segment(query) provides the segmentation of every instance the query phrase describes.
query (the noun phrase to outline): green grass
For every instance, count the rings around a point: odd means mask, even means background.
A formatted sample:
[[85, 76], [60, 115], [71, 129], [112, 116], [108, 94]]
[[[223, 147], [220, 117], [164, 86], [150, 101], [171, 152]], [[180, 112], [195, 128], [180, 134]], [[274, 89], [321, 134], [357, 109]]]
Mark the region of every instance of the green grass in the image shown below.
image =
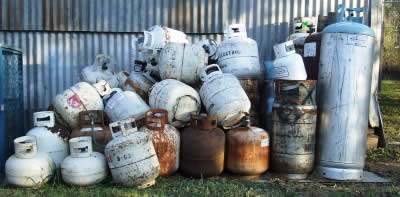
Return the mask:
[[[220, 196], [319, 196], [400, 196], [400, 148], [397, 146], [391, 146], [387, 145], [387, 147], [368, 152], [366, 169], [392, 179], [394, 183], [386, 184], [339, 183], [300, 183], [282, 180], [275, 178], [260, 182], [258, 181], [233, 180], [229, 176], [225, 176], [208, 179], [192, 179], [183, 177], [179, 174], [166, 178], [157, 178], [157, 183], [153, 187], [141, 190], [132, 188], [123, 187], [113, 183], [110, 177], [104, 183], [93, 186], [85, 187], [77, 187], [65, 185], [61, 180], [59, 176], [53, 178], [50, 182], [38, 189], [24, 189], [5, 186], [0, 186], [0, 196], [36, 196], [40, 197], [45, 196]], [[384, 80], [382, 86], [382, 90], [379, 95], [383, 116], [387, 142], [400, 141], [400, 81], [394, 81]]]

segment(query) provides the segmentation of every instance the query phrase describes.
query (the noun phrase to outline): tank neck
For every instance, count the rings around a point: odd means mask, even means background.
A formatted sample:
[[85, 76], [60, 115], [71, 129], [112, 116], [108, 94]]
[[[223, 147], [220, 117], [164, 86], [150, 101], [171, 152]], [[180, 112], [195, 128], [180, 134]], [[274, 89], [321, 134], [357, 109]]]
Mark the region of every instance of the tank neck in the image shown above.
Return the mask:
[[33, 118], [34, 126], [37, 127], [46, 127], [50, 128], [55, 126], [55, 119], [54, 112], [52, 111], [40, 111], [42, 112], [37, 112], [33, 113]]
[[71, 157], [77, 158], [81, 158], [90, 157], [92, 152], [93, 152], [92, 145], [92, 138], [89, 136], [82, 136], [84, 137], [79, 137], [73, 138], [69, 140], [70, 149]]
[[146, 128], [157, 131], [164, 131], [166, 122], [168, 121], [168, 111], [163, 109], [153, 109], [146, 112]]
[[32, 158], [36, 156], [37, 154], [37, 144], [36, 137], [32, 136], [21, 136], [23, 137], [16, 138], [14, 141], [15, 156], [19, 158], [26, 159]]
[[217, 128], [217, 117], [218, 116], [214, 115], [207, 116], [207, 114], [202, 114], [198, 115], [194, 113], [192, 113], [191, 116], [191, 127], [203, 130], [209, 130]]

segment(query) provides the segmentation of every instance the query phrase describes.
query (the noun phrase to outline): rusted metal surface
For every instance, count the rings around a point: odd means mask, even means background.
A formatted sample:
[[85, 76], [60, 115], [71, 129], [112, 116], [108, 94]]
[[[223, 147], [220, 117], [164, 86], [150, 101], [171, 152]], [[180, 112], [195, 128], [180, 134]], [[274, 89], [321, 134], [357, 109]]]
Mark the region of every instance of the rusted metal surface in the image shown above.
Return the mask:
[[246, 93], [251, 103], [250, 114], [249, 112], [250, 117], [250, 121], [253, 126], [261, 126], [260, 120], [261, 118], [261, 107], [260, 103], [261, 95], [259, 89], [259, 80], [256, 78], [238, 78], [240, 83], [242, 87]]
[[166, 110], [158, 109], [151, 109], [146, 114], [146, 124], [138, 131], [146, 132], [151, 134], [154, 147], [155, 148], [160, 165], [160, 176], [167, 176], [171, 175], [177, 171], [179, 167], [180, 145], [180, 134], [178, 130], [172, 126], [166, 123], [168, 122], [168, 113]]
[[109, 127], [104, 124], [104, 114], [102, 111], [96, 110], [92, 110], [88, 111], [80, 112], [79, 117], [80, 115], [80, 128], [74, 129], [69, 137], [72, 138], [84, 136], [91, 136], [93, 141], [93, 150], [97, 152], [103, 153], [104, 149], [108, 142], [112, 140], [112, 136], [110, 132]]
[[137, 132], [137, 128], [133, 117], [126, 120], [115, 122], [110, 124], [110, 129], [114, 139], [106, 145], [105, 152], [106, 158], [114, 181], [125, 186], [143, 188], [151, 186], [155, 184], [155, 180], [159, 174], [160, 167], [150, 134], [143, 132]]
[[242, 118], [249, 114], [251, 104], [249, 99], [242, 87], [239, 81], [233, 74], [227, 73], [223, 73], [218, 65], [214, 64], [206, 67], [201, 71], [201, 80], [204, 82], [200, 90], [200, 94], [203, 103], [208, 113], [212, 115], [217, 115], [218, 124], [225, 129], [234, 128], [236, 124], [240, 122]]
[[225, 135], [223, 131], [217, 127], [217, 119], [216, 115], [207, 116], [206, 114], [197, 115], [192, 113], [191, 118], [191, 127], [185, 128], [181, 135], [181, 147], [180, 170], [185, 176], [199, 177], [210, 177], [220, 175], [224, 169], [225, 147]]
[[64, 159], [61, 165], [61, 173], [63, 181], [68, 184], [73, 185], [82, 186], [86, 186], [95, 184], [99, 183], [104, 180], [107, 176], [108, 172], [107, 164], [105, 158], [103, 154], [97, 152], [93, 152], [92, 145], [92, 140], [90, 136], [83, 137], [72, 138], [69, 142], [71, 155]]
[[180, 128], [185, 126], [189, 123], [190, 119], [190, 113], [194, 112], [198, 114], [200, 111], [201, 106], [201, 102], [200, 97], [196, 90], [189, 86], [177, 80], [171, 79], [166, 79], [162, 81], [157, 83], [151, 88], [151, 92], [149, 98], [149, 103], [152, 109], [163, 109], [168, 111], [168, 121], [172, 126]]
[[133, 72], [129, 74], [123, 71], [123, 75], [127, 77], [123, 84], [123, 89], [129, 91], [133, 91], [137, 93], [139, 95], [147, 102], [148, 102], [149, 96], [149, 91], [156, 81], [156, 80], [151, 77], [148, 73], [133, 71]]
[[304, 49], [304, 53], [303, 58], [307, 74], [307, 80], [316, 80], [318, 79], [318, 75], [320, 56], [320, 52], [322, 36], [322, 33], [318, 33], [308, 36], [305, 40]]
[[275, 80], [275, 103], [285, 104], [302, 105], [316, 105], [316, 88], [317, 80]]
[[226, 139], [227, 146], [226, 147], [226, 166], [228, 170], [232, 172], [240, 175], [251, 176], [258, 175], [263, 173], [269, 169], [269, 156], [270, 152], [269, 147], [270, 139], [268, 134], [265, 130], [256, 127], [252, 127], [248, 125], [248, 126], [232, 129], [227, 132]]
[[289, 105], [273, 104], [273, 122], [272, 139], [271, 166], [274, 171], [285, 174], [290, 179], [304, 179], [313, 169], [314, 164], [315, 148], [316, 123], [317, 113], [317, 106], [311, 106]]

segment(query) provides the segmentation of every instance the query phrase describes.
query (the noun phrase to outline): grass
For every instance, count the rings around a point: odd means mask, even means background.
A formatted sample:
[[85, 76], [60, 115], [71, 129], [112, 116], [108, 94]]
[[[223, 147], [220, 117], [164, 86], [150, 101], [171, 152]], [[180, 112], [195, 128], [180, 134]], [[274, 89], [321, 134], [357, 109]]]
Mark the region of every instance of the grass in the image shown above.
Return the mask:
[[[218, 197], [227, 196], [400, 196], [400, 146], [386, 145], [386, 147], [368, 152], [367, 156], [366, 169], [393, 180], [390, 184], [343, 183], [299, 183], [275, 178], [263, 181], [249, 181], [232, 179], [227, 176], [218, 177], [207, 179], [194, 179], [186, 178], [178, 174], [167, 178], [157, 178], [157, 183], [153, 187], [141, 190], [123, 187], [113, 183], [110, 177], [102, 183], [94, 186], [84, 187], [78, 187], [65, 185], [61, 180], [59, 175], [54, 178], [45, 185], [38, 189], [28, 189], [14, 188], [7, 186], [0, 186], [0, 196], [111, 196], [220, 196]], [[396, 81], [384, 80], [382, 86], [382, 90], [379, 96], [382, 109], [386, 138], [386, 142], [400, 141], [400, 81]]]

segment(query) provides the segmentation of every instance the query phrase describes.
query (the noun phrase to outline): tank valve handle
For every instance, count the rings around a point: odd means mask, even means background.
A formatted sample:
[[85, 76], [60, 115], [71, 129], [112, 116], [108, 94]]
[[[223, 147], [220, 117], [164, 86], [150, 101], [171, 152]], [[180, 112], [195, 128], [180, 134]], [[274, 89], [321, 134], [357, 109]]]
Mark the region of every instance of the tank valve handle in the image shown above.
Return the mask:
[[163, 109], [153, 109], [146, 112], [146, 128], [151, 129], [149, 130], [164, 131], [165, 125], [168, 120], [168, 111]]

